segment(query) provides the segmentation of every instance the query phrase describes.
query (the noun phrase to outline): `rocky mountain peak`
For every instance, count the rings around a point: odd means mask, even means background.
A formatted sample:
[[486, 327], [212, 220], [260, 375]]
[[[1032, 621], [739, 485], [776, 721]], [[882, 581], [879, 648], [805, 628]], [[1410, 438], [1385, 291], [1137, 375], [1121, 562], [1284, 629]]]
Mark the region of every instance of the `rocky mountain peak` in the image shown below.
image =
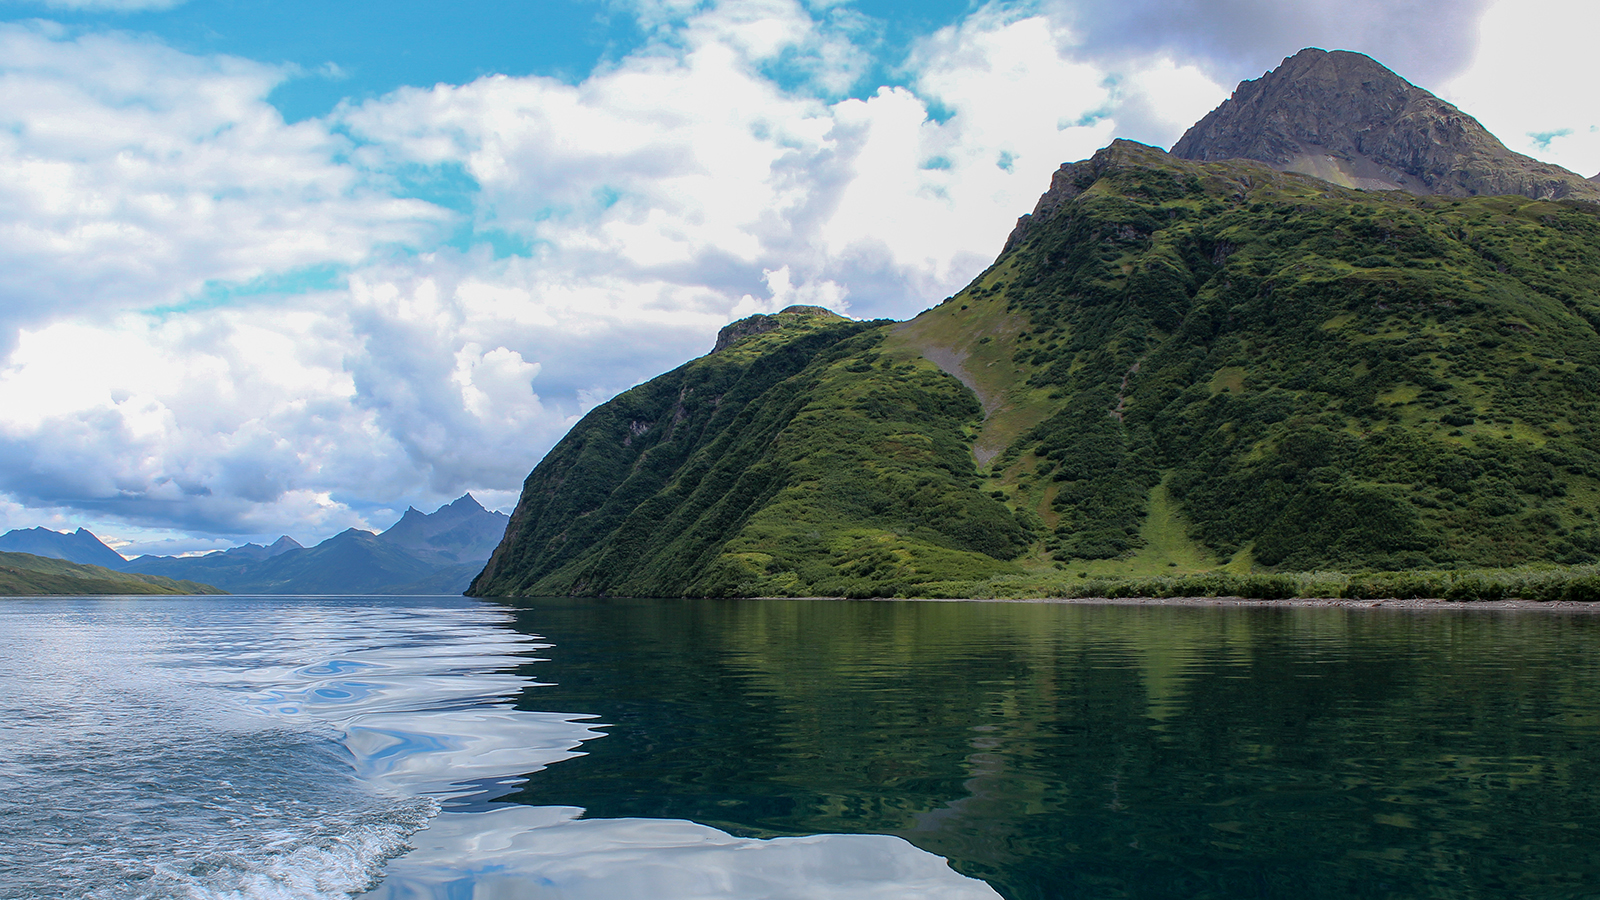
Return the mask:
[[287, 535], [283, 535], [267, 548], [269, 556], [276, 556], [292, 550], [304, 549], [303, 545]]
[[444, 508], [463, 514], [475, 512], [483, 512], [487, 511], [469, 492], [448, 504]]
[[434, 564], [455, 564], [488, 558], [503, 534], [508, 517], [501, 513], [486, 510], [468, 493], [428, 515], [410, 507], [398, 522], [379, 536], [384, 541], [403, 548], [419, 559]]
[[1291, 57], [1259, 79], [1241, 82], [1231, 97], [1194, 126], [1172, 147], [1172, 155], [1192, 160], [1252, 159], [1281, 170], [1305, 173], [1347, 187], [1454, 196], [1518, 194], [1539, 199], [1579, 198], [1600, 201], [1600, 185], [1565, 169], [1510, 151], [1473, 117], [1402, 78], [1371, 58], [1355, 52], [1309, 48]]

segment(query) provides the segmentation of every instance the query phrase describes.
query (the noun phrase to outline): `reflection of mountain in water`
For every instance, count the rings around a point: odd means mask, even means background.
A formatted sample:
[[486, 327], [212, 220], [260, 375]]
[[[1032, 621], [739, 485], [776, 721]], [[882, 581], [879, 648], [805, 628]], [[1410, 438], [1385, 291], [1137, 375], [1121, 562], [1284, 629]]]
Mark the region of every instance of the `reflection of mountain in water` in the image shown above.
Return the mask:
[[[538, 601], [518, 612], [520, 627], [540, 632], [554, 644], [536, 675], [553, 684], [524, 699], [542, 709], [582, 709], [598, 715], [608, 736], [504, 799], [540, 806], [582, 807], [589, 818], [682, 818], [748, 837], [842, 833], [899, 835], [1013, 898], [1253, 896], [1347, 898], [1375, 879], [1391, 883], [1395, 896], [1466, 895], [1511, 880], [1506, 896], [1556, 896], [1541, 879], [1556, 877], [1573, 890], [1600, 870], [1570, 863], [1594, 857], [1576, 843], [1571, 823], [1594, 822], [1600, 788], [1579, 774], [1600, 760], [1586, 731], [1549, 730], [1557, 710], [1586, 710], [1599, 683], [1576, 633], [1588, 623], [1541, 616], [1497, 621], [1486, 616], [1356, 617], [1345, 612], [814, 601]], [[1513, 871], [1493, 861], [1506, 834], [1530, 857]]]

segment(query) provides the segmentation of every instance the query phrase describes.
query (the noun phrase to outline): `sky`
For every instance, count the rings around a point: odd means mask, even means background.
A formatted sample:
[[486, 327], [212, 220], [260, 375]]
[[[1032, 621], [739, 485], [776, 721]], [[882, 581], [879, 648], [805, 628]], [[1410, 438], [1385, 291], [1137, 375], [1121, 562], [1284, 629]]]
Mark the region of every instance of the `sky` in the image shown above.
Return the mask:
[[350, 527], [383, 530], [410, 505], [428, 511], [465, 493], [509, 512], [528, 472], [584, 413], [618, 393], [709, 351], [719, 327], [743, 316], [807, 302], [860, 318], [908, 318], [957, 291], [990, 262], [1061, 163], [1084, 158], [1119, 136], [1166, 148], [1233, 89], [1306, 46], [1361, 50], [1476, 116], [1513, 149], [1591, 176], [1600, 171], [1600, 97], [1591, 87], [1589, 36], [1600, 32], [1600, 5], [1586, 0], [1064, 0], [455, 0], [0, 0], [0, 528], [88, 528], [126, 555], [195, 553], [288, 534], [308, 545]]

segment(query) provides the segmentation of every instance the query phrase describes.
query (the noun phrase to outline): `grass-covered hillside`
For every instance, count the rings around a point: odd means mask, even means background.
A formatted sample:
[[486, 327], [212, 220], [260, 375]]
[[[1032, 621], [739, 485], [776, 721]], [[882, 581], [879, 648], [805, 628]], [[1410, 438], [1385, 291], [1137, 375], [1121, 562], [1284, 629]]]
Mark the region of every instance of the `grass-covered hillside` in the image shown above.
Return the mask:
[[621, 395], [587, 415], [529, 476], [505, 539], [469, 594], [752, 595], [862, 594], [903, 579], [952, 580], [1019, 572], [1014, 560], [1035, 538], [1027, 522], [986, 491], [973, 465], [970, 442], [980, 407], [966, 388], [918, 356], [885, 352], [886, 322], [857, 323], [826, 313], [781, 313], [783, 327], [746, 338]]
[[225, 592], [209, 585], [157, 576], [125, 573], [99, 566], [79, 564], [25, 553], [0, 552], [0, 596], [87, 595], [161, 595], [220, 594]]
[[590, 413], [530, 476], [504, 541], [473, 594], [990, 594], [1078, 577], [1474, 568], [1593, 563], [1600, 555], [1600, 337], [1600, 205], [1510, 197], [1457, 199], [1357, 191], [1250, 163], [1194, 163], [1121, 141], [1087, 161], [1068, 166], [992, 268], [961, 293], [908, 323], [866, 323], [791, 314], [784, 328], [754, 335], [637, 388]]

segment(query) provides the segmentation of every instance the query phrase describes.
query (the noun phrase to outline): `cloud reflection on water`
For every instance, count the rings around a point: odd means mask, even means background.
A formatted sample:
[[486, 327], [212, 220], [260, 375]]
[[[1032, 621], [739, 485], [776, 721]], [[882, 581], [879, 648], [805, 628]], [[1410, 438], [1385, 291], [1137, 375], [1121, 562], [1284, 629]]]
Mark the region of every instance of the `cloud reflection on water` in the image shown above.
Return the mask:
[[954, 873], [941, 857], [920, 850], [900, 838], [882, 835], [823, 835], [765, 840], [741, 838], [689, 821], [656, 819], [578, 819], [582, 811], [571, 807], [504, 806], [483, 812], [443, 814], [411, 839], [416, 850], [390, 863], [383, 883], [363, 900], [544, 900], [600, 900], [690, 898], [701, 900], [768, 898], [775, 900], [893, 900], [934, 897], [961, 900], [1000, 897], [988, 884]]

